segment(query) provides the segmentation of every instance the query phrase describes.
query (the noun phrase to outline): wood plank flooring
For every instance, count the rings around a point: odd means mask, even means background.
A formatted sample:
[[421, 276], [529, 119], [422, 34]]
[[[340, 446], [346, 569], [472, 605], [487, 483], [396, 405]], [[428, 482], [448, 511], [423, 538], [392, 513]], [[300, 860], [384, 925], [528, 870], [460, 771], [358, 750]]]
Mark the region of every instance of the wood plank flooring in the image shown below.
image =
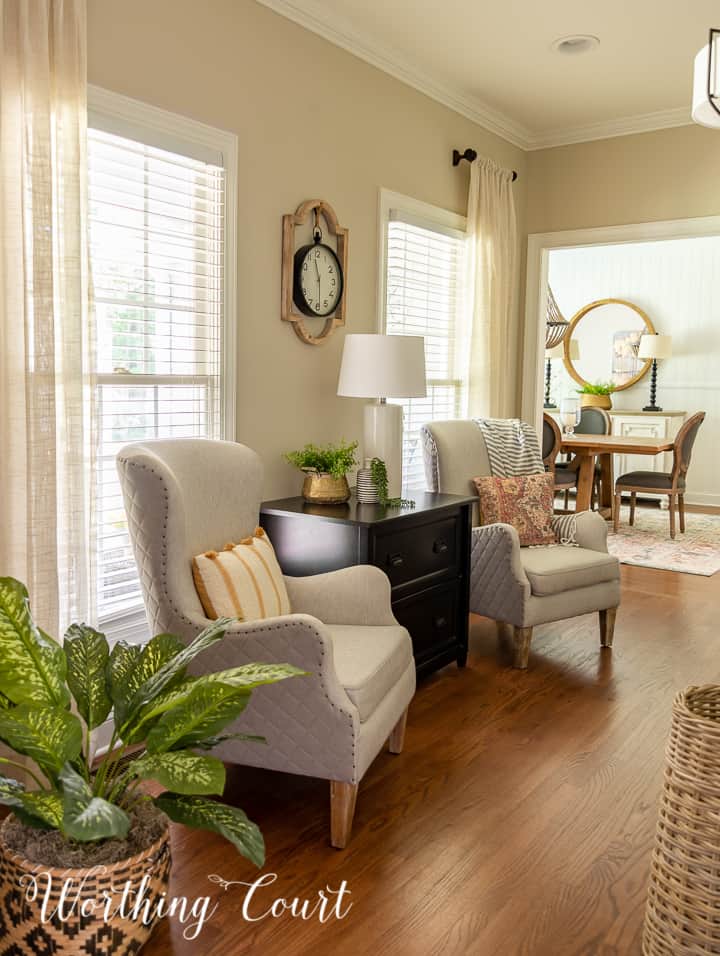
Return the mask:
[[269, 850], [264, 872], [278, 874], [274, 885], [259, 891], [250, 912], [259, 914], [278, 897], [316, 898], [317, 891], [347, 881], [353, 908], [342, 922], [293, 919], [288, 915], [249, 923], [242, 918], [243, 887], [220, 888], [207, 882], [210, 873], [228, 880], [253, 881], [259, 873], [218, 837], [174, 827], [172, 895], [212, 895], [220, 906], [198, 940], [186, 941], [176, 920], [164, 923], [143, 954], [301, 956], [462, 956], [633, 956], [639, 954], [646, 882], [672, 697], [687, 684], [720, 681], [718, 634], [720, 580], [624, 566], [623, 604], [618, 616], [614, 650], [600, 650], [596, 615], [537, 628], [527, 673], [510, 670], [508, 649], [498, 645], [494, 624], [473, 619], [469, 665], [464, 671], [451, 666], [422, 683], [411, 707], [403, 755], [381, 754], [361, 785], [352, 840], [343, 853], [328, 847], [328, 785], [323, 782], [234, 767], [229, 773], [231, 799], [261, 825]]

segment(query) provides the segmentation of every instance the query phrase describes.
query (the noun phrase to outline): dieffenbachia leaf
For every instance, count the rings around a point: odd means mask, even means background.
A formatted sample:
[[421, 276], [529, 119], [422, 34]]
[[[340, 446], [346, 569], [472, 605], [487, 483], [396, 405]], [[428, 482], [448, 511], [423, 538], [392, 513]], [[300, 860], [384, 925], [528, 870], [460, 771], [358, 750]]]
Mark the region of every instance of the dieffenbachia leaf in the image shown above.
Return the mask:
[[82, 743], [82, 727], [77, 717], [69, 711], [56, 707], [23, 704], [10, 710], [0, 712], [0, 738], [16, 752], [29, 757], [37, 763], [46, 775], [54, 779], [66, 762], [74, 761], [80, 754]]
[[183, 646], [182, 650], [165, 663], [151, 676], [138, 689], [129, 703], [128, 709], [131, 714], [154, 700], [157, 696], [173, 686], [175, 681], [184, 677], [187, 665], [198, 655], [223, 638], [228, 628], [233, 622], [228, 618], [219, 618], [203, 630], [190, 644]]
[[109, 647], [105, 636], [87, 625], [81, 624], [72, 624], [65, 634], [63, 649], [67, 660], [67, 683], [76, 702], [78, 711], [90, 730], [97, 728], [106, 720], [112, 706], [112, 702], [108, 693], [106, 683], [106, 670], [109, 657]]
[[232, 843], [240, 853], [259, 867], [263, 865], [265, 858], [265, 849], [262, 835], [257, 825], [250, 821], [242, 810], [198, 796], [186, 796], [173, 793], [165, 793], [154, 799], [156, 806], [175, 822], [194, 828], [206, 830], [220, 834]]
[[162, 754], [146, 754], [132, 763], [132, 775], [143, 779], [150, 779], [156, 781], [169, 790], [182, 794], [213, 795], [221, 795], [225, 787], [226, 772], [223, 763], [215, 757], [198, 755], [188, 751], [176, 751]]
[[248, 690], [296, 676], [307, 676], [308, 672], [289, 664], [277, 664], [252, 663], [199, 677], [199, 682], [219, 682]]
[[258, 735], [251, 735], [240, 733], [229, 733], [221, 735], [208, 737], [193, 744], [194, 749], [205, 750], [211, 750], [229, 740], [240, 740], [246, 742], [259, 743], [266, 744], [266, 738]]
[[[154, 636], [145, 646], [136, 646], [124, 644], [114, 647], [110, 665], [111, 685], [116, 726], [120, 732], [137, 711], [136, 696], [141, 687], [185, 648], [183, 642], [178, 638], [168, 634]], [[180, 669], [176, 677], [180, 681], [184, 676], [184, 669]], [[121, 733], [122, 739], [129, 742], [127, 734]]]
[[0, 577], [0, 693], [15, 704], [29, 703], [62, 707], [67, 706], [70, 698], [65, 683], [66, 663], [62, 648], [53, 640], [39, 630], [31, 618], [27, 589], [18, 581], [8, 577]]
[[185, 700], [163, 714], [148, 734], [146, 746], [149, 753], [162, 753], [175, 749], [183, 749], [191, 747], [196, 743], [216, 734], [239, 716], [246, 706], [251, 692], [228, 685], [210, 683], [194, 687]]
[[11, 807], [18, 818], [24, 823], [30, 826], [43, 829], [59, 829], [62, 818], [62, 802], [58, 792], [47, 790], [27, 791], [24, 786], [14, 779], [0, 776], [0, 804]]
[[187, 677], [178, 684], [156, 696], [153, 700], [134, 715], [126, 737], [126, 742], [135, 743], [145, 739], [157, 718], [170, 709], [186, 701], [190, 693], [198, 686], [221, 683], [248, 691], [262, 685], [273, 683], [294, 676], [303, 676], [307, 673], [289, 664], [258, 664], [252, 663], [223, 671], [197, 677]]
[[62, 831], [67, 837], [82, 842], [87, 842], [110, 838], [124, 838], [128, 833], [130, 822], [128, 815], [119, 807], [99, 797], [94, 797], [88, 783], [67, 763], [60, 773], [63, 796], [63, 808]]

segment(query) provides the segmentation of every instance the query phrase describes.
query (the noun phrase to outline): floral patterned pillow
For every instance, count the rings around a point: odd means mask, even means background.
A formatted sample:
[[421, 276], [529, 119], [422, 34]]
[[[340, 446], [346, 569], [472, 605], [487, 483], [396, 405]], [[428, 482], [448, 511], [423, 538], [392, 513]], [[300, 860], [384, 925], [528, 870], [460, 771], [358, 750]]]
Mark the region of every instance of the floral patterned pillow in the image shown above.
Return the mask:
[[555, 543], [556, 539], [552, 526], [554, 502], [554, 479], [551, 473], [504, 478], [494, 477], [477, 477], [473, 479], [479, 496], [481, 525], [504, 523], [512, 525], [518, 533], [521, 546], [535, 546]]

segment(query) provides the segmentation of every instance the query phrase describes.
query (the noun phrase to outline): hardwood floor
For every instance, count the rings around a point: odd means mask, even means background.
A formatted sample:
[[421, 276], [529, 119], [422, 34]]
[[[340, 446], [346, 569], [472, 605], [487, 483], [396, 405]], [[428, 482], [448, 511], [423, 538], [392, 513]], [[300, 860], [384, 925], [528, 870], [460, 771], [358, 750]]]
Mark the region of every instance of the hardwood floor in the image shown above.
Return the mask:
[[243, 887], [216, 888], [207, 877], [252, 881], [260, 874], [219, 838], [175, 827], [173, 834], [174, 864], [171, 894], [194, 897], [210, 893], [220, 906], [198, 940], [186, 941], [176, 920], [164, 924], [143, 953], [218, 956], [261, 954], [380, 956], [632, 956], [639, 953], [646, 883], [672, 698], [677, 690], [691, 683], [720, 682], [717, 621], [720, 598], [720, 574], [710, 578], [623, 566], [623, 604], [617, 618], [614, 649], [600, 649], [597, 615], [536, 628], [528, 672], [509, 669], [510, 647], [498, 647], [495, 625], [473, 619], [469, 665], [464, 671], [451, 666], [421, 684], [410, 711], [403, 755], [381, 754], [361, 784], [352, 838], [345, 852], [328, 847], [328, 784], [235, 767], [229, 772], [231, 798], [262, 826], [269, 851], [263, 873], [277, 873], [277, 882], [258, 892], [250, 914], [264, 912], [277, 897], [317, 899], [317, 891], [347, 881], [353, 907], [342, 922], [293, 919], [288, 914], [251, 923], [242, 920]]

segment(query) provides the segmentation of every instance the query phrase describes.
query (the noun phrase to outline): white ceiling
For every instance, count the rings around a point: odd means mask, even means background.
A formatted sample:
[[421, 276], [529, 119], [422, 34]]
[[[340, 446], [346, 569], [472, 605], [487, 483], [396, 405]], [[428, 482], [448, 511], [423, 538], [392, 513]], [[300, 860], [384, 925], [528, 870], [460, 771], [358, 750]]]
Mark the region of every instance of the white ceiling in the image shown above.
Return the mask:
[[[528, 149], [689, 123], [694, 55], [707, 40], [709, 26], [720, 26], [720, 5], [714, 0], [394, 0], [258, 0], [268, 6], [472, 118], [524, 148]], [[599, 48], [584, 55], [561, 55], [551, 50], [554, 39], [571, 34], [592, 34], [601, 39]]]

